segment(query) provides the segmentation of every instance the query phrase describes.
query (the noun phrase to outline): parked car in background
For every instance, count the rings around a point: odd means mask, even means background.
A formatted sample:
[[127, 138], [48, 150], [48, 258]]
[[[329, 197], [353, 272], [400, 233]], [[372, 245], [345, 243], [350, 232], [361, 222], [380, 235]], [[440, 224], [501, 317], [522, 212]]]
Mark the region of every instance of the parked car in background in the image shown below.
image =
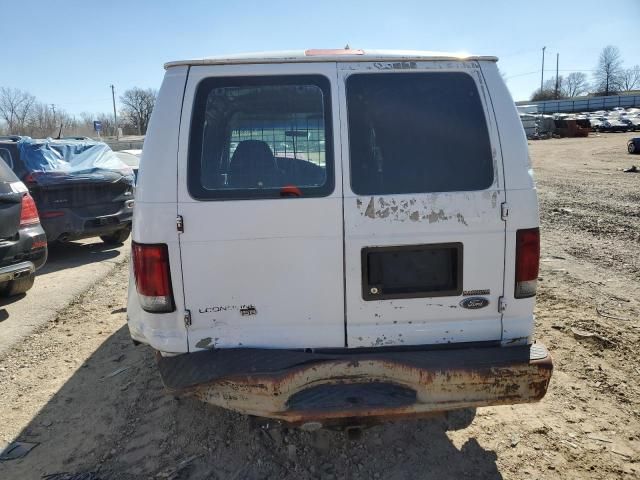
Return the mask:
[[618, 120], [627, 126], [629, 131], [635, 131], [640, 129], [640, 118], [636, 117], [622, 117]]
[[134, 222], [127, 318], [132, 339], [157, 349], [161, 378], [171, 391], [193, 394], [208, 402], [247, 414], [271, 417], [312, 429], [339, 423], [386, 420], [479, 406], [534, 402], [545, 396], [552, 372], [552, 358], [544, 346], [534, 341], [534, 309], [539, 263], [538, 205], [524, 131], [512, 99], [496, 65], [497, 58], [423, 52], [366, 51], [346, 49], [264, 54], [179, 61], [168, 64], [144, 143], [144, 152], [154, 163], [141, 163]]
[[629, 126], [617, 119], [613, 118], [601, 118], [599, 124], [596, 128], [597, 131], [602, 132], [625, 132], [629, 131]]
[[631, 139], [627, 142], [627, 147], [628, 153], [633, 154], [639, 154], [640, 152], [640, 137], [636, 137]]
[[76, 138], [36, 140], [26, 137], [0, 137], [0, 150], [4, 151], [14, 172], [24, 182], [36, 203], [48, 241], [65, 241], [98, 236], [106, 243], [119, 244], [125, 241], [130, 234], [134, 199], [134, 175], [131, 167], [122, 162], [106, 144], [83, 138]]
[[40, 223], [35, 203], [24, 184], [17, 177], [6, 162], [9, 157], [6, 151], [0, 147], [0, 295], [11, 296], [25, 293], [33, 286], [36, 271], [45, 264], [47, 257], [47, 243], [45, 233]]
[[122, 150], [114, 152], [122, 162], [131, 167], [134, 173], [135, 179], [137, 183], [137, 178], [140, 160], [140, 157], [142, 153], [142, 149], [130, 149], [128, 150]]
[[601, 120], [595, 117], [590, 117], [588, 120], [590, 127], [594, 132], [598, 132], [600, 127], [603, 122], [603, 120]]

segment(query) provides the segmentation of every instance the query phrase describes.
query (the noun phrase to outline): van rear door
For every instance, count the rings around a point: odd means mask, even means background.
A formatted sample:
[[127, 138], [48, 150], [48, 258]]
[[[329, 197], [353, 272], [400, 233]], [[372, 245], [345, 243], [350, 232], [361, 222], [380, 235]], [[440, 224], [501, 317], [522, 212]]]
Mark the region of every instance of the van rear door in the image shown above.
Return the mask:
[[215, 347], [255, 347], [288, 348], [341, 347], [345, 344], [342, 210], [341, 149], [331, 130], [339, 123], [336, 89], [336, 63], [289, 64], [196, 66], [190, 68], [184, 99], [178, 159], [178, 214], [182, 219], [184, 232], [180, 234], [180, 243], [185, 305], [190, 314], [188, 337], [190, 351]]
[[426, 62], [368, 63], [338, 63], [341, 90], [342, 130], [344, 169], [344, 209], [347, 342], [349, 347], [394, 346], [464, 342], [497, 341], [501, 339], [500, 298], [503, 292], [505, 235], [505, 223], [501, 217], [501, 206], [506, 200], [497, 130], [478, 62]]

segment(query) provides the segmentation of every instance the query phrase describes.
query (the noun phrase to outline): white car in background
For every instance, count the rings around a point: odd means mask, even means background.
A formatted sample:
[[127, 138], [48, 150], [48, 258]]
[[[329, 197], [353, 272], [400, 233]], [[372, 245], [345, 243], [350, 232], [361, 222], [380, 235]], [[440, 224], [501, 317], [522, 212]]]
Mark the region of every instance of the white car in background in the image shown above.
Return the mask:
[[131, 149], [127, 150], [123, 150], [115, 152], [119, 159], [127, 165], [131, 167], [134, 172], [136, 182], [137, 182], [138, 168], [139, 168], [140, 158], [142, 151], [141, 149]]

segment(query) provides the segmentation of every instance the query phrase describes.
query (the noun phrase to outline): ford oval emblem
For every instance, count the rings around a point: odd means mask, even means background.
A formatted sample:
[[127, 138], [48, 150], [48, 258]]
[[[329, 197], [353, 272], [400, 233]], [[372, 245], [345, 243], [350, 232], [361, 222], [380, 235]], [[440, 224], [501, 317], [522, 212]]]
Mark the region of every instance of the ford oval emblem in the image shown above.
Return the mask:
[[472, 297], [464, 299], [460, 302], [460, 306], [467, 309], [479, 309], [485, 307], [489, 304], [489, 300], [487, 298], [479, 297]]

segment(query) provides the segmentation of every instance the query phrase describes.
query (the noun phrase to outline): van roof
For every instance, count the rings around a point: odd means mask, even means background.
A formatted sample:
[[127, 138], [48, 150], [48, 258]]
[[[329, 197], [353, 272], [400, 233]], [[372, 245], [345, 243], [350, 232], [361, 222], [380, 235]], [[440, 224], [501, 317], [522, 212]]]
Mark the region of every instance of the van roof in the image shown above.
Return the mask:
[[473, 55], [463, 52], [454, 53], [410, 50], [367, 50], [344, 48], [346, 49], [316, 49], [285, 51], [263, 52], [216, 56], [197, 59], [182, 60], [169, 62], [164, 65], [165, 69], [176, 66], [187, 65], [251, 64], [258, 63], [293, 63], [316, 62], [370, 62], [399, 61], [433, 61], [442, 60], [457, 61], [480, 60], [497, 62], [498, 58], [494, 56], [481, 56]]

